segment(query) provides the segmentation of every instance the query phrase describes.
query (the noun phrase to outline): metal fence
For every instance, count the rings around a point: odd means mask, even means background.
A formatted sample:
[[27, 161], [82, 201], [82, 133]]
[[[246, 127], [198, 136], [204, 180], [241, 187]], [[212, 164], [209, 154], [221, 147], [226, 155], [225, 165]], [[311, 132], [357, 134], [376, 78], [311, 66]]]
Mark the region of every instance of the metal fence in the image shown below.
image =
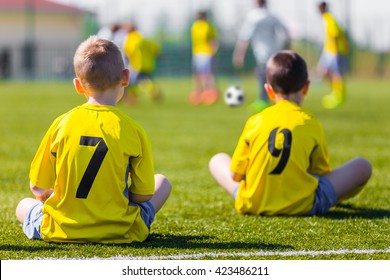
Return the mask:
[[44, 48], [38, 48], [31, 44], [29, 45], [22, 45], [18, 47], [0, 49], [0, 78], [4, 79], [19, 80], [29, 79], [34, 80], [66, 79], [73, 76], [74, 73], [72, 65], [74, 50], [73, 48], [52, 48], [48, 47]]

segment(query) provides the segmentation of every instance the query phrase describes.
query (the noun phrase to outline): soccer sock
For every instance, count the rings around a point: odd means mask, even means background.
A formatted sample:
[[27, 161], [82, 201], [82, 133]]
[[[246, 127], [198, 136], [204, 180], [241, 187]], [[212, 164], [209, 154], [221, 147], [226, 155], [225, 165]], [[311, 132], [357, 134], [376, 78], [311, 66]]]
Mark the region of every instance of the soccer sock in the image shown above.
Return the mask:
[[336, 79], [332, 81], [332, 91], [335, 96], [337, 101], [340, 102], [344, 102], [345, 100], [345, 88], [344, 81], [341, 79]]

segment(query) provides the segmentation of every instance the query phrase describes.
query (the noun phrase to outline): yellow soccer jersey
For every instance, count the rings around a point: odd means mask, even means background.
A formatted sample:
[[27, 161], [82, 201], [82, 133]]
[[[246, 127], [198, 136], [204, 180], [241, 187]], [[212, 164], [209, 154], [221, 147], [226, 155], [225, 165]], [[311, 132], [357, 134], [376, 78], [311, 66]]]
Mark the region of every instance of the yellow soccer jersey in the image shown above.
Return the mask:
[[160, 47], [154, 42], [150, 40], [146, 39], [137, 31], [134, 31], [129, 33], [124, 42], [123, 49], [124, 53], [128, 58], [130, 62], [130, 67], [134, 69], [138, 72], [147, 73], [152, 73], [155, 68], [155, 61], [160, 51]]
[[212, 55], [214, 52], [214, 47], [212, 42], [217, 39], [217, 33], [215, 28], [211, 24], [204, 20], [198, 20], [193, 23], [191, 30], [192, 48], [193, 54], [203, 54]]
[[345, 34], [341, 27], [338, 24], [334, 18], [330, 13], [324, 13], [323, 16], [325, 32], [324, 49], [328, 52], [332, 54], [337, 54], [346, 55], [348, 52], [348, 45]]
[[139, 207], [129, 206], [128, 192], [141, 195], [152, 195], [154, 191], [154, 170], [150, 143], [142, 127], [115, 107], [84, 104], [62, 115], [54, 121], [44, 137], [32, 162], [30, 172], [30, 179], [33, 184], [44, 189], [53, 188], [55, 193], [44, 203], [41, 230], [42, 237], [45, 241], [62, 242], [102, 242], [123, 243], [145, 240], [149, 232], [140, 215]]
[[296, 215], [305, 214], [310, 211], [313, 205], [315, 193], [319, 180], [311, 174], [322, 175], [331, 171], [323, 128], [317, 120], [294, 103], [283, 100], [248, 119], [240, 138], [232, 158], [231, 171], [246, 177], [241, 182], [237, 195], [235, 204], [236, 210], [240, 213], [244, 213], [260, 215]]

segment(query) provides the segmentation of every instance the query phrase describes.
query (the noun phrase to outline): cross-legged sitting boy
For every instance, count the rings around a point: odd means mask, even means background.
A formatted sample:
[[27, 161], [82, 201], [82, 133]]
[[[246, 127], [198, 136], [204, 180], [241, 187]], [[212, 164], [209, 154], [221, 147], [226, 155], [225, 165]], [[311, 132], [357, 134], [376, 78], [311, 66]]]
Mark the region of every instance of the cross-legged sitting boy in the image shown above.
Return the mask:
[[144, 129], [135, 121], [115, 107], [116, 103], [122, 96], [129, 79], [129, 70], [124, 68], [121, 52], [115, 44], [110, 41], [93, 36], [80, 44], [74, 56], [74, 66], [76, 77], [73, 82], [77, 93], [86, 96], [87, 102], [58, 117], [52, 124], [44, 137], [32, 162], [30, 172], [30, 187], [35, 198], [25, 198], [19, 202], [16, 211], [17, 218], [23, 225], [23, 230], [29, 239], [42, 239], [49, 242], [81, 242], [126, 243], [145, 240], [149, 234], [149, 229], [156, 213], [164, 204], [171, 192], [171, 184], [164, 175], [155, 175], [150, 143]]
[[364, 186], [371, 176], [372, 168], [370, 163], [365, 158], [357, 157], [333, 170], [330, 165], [323, 127], [311, 114], [303, 110], [301, 106], [309, 88], [309, 82], [306, 62], [297, 54], [291, 51], [280, 51], [268, 60], [266, 70], [267, 82], [265, 86], [269, 97], [276, 104], [249, 118], [240, 137], [232, 157], [224, 153], [216, 154], [209, 162], [210, 172], [216, 180], [235, 200], [235, 207], [238, 212], [243, 214], [266, 215], [320, 215], [325, 213], [340, 200], [355, 195]]

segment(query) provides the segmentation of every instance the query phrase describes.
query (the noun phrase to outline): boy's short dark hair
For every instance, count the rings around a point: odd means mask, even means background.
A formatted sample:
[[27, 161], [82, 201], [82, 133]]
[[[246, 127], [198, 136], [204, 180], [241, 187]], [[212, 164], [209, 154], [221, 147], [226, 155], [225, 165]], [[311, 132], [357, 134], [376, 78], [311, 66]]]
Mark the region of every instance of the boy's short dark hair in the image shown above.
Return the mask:
[[197, 18], [199, 20], [207, 20], [207, 12], [204, 10], [200, 10], [202, 11], [198, 11], [196, 19]]
[[267, 4], [266, 1], [267, 0], [257, 0], [257, 4], [261, 7], [265, 6]]
[[299, 91], [304, 87], [308, 80], [308, 76], [307, 65], [303, 58], [296, 53], [292, 51], [280, 51], [272, 56], [267, 62], [266, 73], [267, 83], [271, 85], [273, 89], [276, 93], [285, 94], [290, 94], [295, 93]]
[[328, 10], [328, 6], [327, 2], [323, 1], [319, 3], [318, 6], [319, 10], [323, 13], [327, 11]]

